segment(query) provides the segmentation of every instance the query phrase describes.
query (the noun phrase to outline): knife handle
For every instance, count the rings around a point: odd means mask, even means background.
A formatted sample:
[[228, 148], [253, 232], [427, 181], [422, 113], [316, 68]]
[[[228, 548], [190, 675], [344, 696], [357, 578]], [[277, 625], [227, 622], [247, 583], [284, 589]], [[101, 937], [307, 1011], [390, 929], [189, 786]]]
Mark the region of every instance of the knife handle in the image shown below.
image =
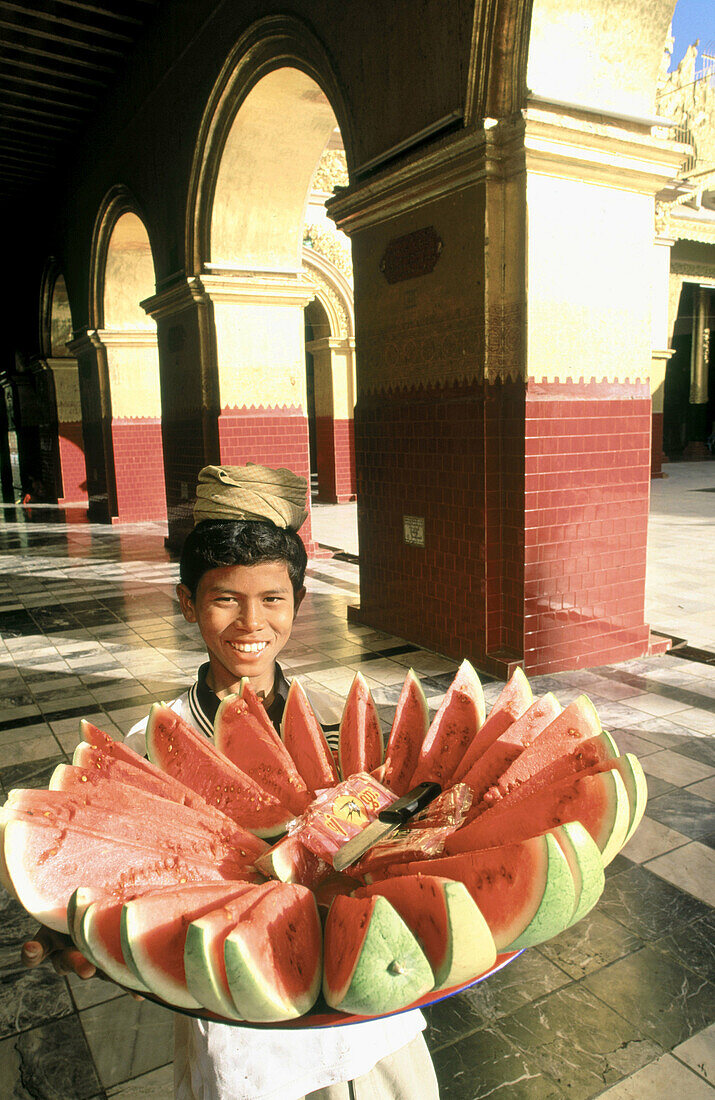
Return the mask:
[[379, 820], [386, 824], [401, 824], [409, 820], [438, 796], [441, 792], [441, 785], [435, 782], [424, 782], [413, 789], [405, 795], [381, 811], [378, 815]]

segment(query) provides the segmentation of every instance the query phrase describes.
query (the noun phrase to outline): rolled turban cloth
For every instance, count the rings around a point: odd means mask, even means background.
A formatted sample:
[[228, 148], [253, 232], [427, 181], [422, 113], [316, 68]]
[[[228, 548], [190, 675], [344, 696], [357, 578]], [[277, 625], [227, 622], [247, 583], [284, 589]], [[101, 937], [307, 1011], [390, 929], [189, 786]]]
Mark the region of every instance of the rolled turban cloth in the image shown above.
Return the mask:
[[199, 472], [194, 518], [195, 525], [205, 519], [246, 520], [269, 520], [279, 527], [298, 530], [307, 517], [306, 502], [307, 480], [285, 468], [274, 469], [264, 466], [250, 463], [244, 466], [207, 466]]

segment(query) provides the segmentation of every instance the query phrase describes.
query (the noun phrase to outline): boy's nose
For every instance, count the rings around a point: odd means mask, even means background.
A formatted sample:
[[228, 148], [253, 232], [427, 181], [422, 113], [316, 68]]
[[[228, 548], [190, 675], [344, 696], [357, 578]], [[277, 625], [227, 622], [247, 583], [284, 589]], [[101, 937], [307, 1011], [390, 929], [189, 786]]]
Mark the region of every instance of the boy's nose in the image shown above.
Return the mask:
[[239, 620], [243, 628], [248, 631], [256, 629], [261, 624], [260, 605], [252, 601], [246, 601], [241, 607], [239, 613]]

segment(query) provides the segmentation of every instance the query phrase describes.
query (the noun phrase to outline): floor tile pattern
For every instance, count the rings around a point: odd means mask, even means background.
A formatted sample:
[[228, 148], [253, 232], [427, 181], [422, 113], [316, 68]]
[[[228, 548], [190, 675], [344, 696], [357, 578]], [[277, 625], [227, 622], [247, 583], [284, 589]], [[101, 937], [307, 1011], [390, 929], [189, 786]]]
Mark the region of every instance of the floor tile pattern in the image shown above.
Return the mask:
[[[687, 624], [698, 620], [696, 659], [671, 655], [534, 679], [535, 694], [553, 690], [563, 705], [586, 691], [622, 750], [637, 752], [649, 777], [650, 799], [642, 828], [608, 869], [605, 895], [593, 913], [556, 939], [526, 953], [490, 980], [427, 1010], [428, 1036], [444, 1100], [553, 1100], [607, 1097], [611, 1100], [655, 1100], [676, 1092], [688, 1100], [712, 1097], [715, 1078], [715, 855], [715, 662], [703, 628], [705, 600], [691, 597]], [[163, 529], [154, 523], [108, 527], [66, 522], [62, 513], [35, 510], [32, 518], [6, 508], [0, 539], [0, 795], [15, 787], [46, 786], [55, 765], [70, 760], [81, 716], [116, 734], [123, 732], [159, 698], [172, 699], [190, 683], [203, 654], [193, 627], [184, 622], [175, 599], [176, 568], [163, 546]], [[28, 973], [19, 966], [18, 948], [34, 924], [4, 892], [0, 897], [0, 1095], [11, 1100], [167, 1100], [171, 1095], [171, 1014], [151, 1003], [135, 1001], [108, 982], [59, 978], [49, 967]], [[342, 699], [357, 669], [365, 676], [388, 728], [407, 666], [417, 669], [434, 710], [455, 672], [455, 663], [403, 640], [346, 621], [346, 607], [358, 597], [359, 571], [350, 554], [310, 565], [307, 592], [285, 660], [286, 671]], [[670, 585], [658, 628], [676, 629], [677, 583]], [[326, 538], [327, 514], [320, 515], [320, 537], [330, 545], [354, 549], [338, 530]], [[485, 675], [485, 697], [492, 702], [503, 684]], [[699, 532], [694, 511], [708, 495], [689, 498], [689, 519]], [[338, 526], [346, 521], [346, 506], [338, 506]]]

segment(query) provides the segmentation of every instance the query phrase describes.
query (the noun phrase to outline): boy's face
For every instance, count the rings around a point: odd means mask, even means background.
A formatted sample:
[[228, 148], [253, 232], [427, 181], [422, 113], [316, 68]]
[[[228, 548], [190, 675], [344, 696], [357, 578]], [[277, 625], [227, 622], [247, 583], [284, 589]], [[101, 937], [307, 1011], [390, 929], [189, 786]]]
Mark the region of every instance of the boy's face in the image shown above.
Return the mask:
[[186, 621], [197, 623], [208, 652], [210, 666], [208, 684], [218, 694], [227, 694], [236, 690], [241, 677], [248, 677], [254, 690], [270, 696], [274, 683], [276, 659], [289, 639], [294, 619], [304, 594], [304, 589], [295, 597], [285, 562], [268, 562], [251, 566], [225, 566], [208, 570], [201, 578], [193, 599], [187, 587], [180, 584], [176, 589]]

